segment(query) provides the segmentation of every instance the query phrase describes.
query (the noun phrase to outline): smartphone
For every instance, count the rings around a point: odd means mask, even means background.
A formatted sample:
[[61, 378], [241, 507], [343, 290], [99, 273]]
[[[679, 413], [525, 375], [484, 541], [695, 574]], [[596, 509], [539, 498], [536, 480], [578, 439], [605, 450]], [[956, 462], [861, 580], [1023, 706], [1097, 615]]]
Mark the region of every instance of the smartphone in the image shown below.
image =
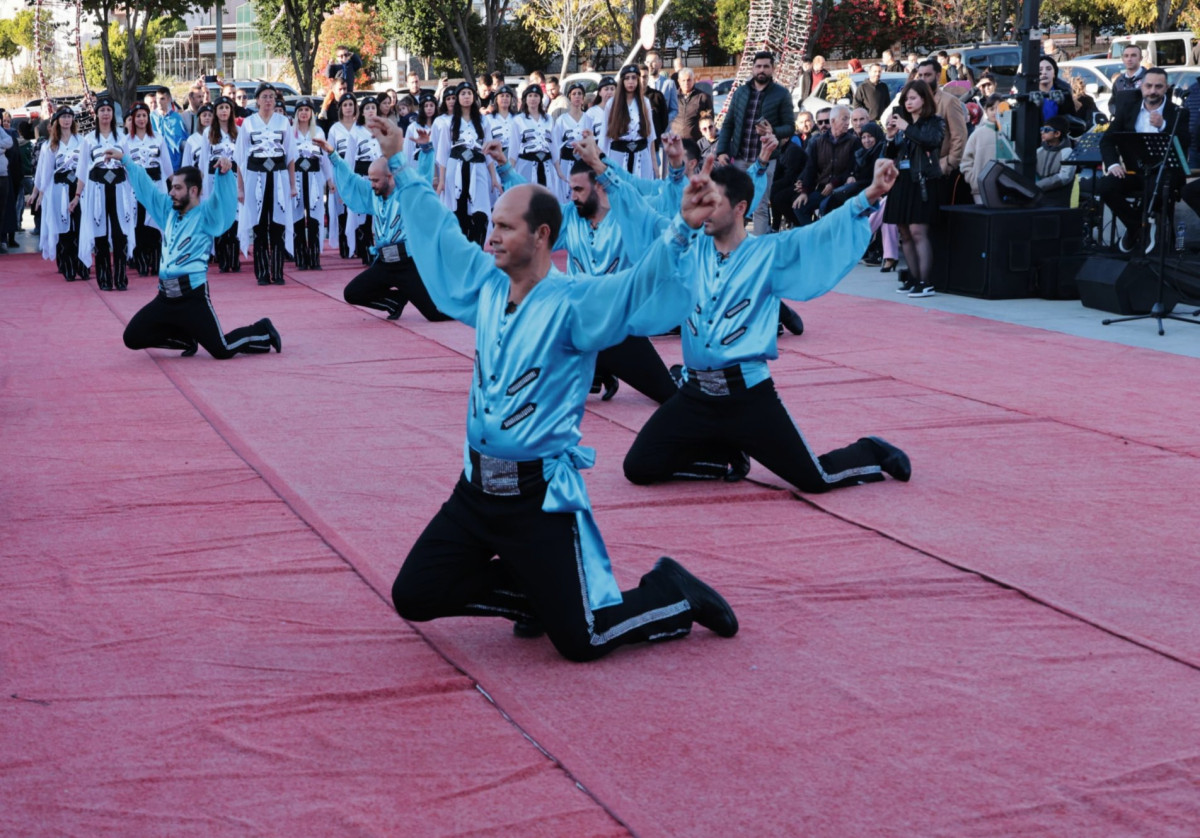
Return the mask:
[[754, 125], [759, 133], [768, 133], [773, 131], [771, 123], [765, 119], [761, 119]]

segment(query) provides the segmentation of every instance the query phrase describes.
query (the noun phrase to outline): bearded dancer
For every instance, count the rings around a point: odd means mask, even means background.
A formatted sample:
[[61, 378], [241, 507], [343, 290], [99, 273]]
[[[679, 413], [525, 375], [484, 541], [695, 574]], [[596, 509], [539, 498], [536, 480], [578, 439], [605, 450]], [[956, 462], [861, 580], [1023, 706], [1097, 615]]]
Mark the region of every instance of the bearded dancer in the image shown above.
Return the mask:
[[199, 169], [185, 166], [169, 177], [168, 193], [164, 195], [142, 167], [130, 159], [121, 148], [106, 152], [107, 160], [122, 161], [136, 196], [163, 234], [157, 297], [132, 317], [124, 332], [124, 343], [129, 349], [159, 348], [183, 350], [183, 357], [194, 355], [199, 344], [216, 359], [228, 359], [239, 353], [268, 353], [272, 347], [281, 352], [281, 338], [269, 319], [263, 318], [252, 325], [223, 333], [211, 304], [207, 280], [207, 269], [214, 238], [229, 228], [237, 212], [236, 176], [230, 173], [231, 160], [218, 157], [212, 193], [202, 201], [203, 177]]
[[561, 219], [558, 201], [547, 189], [525, 184], [502, 195], [493, 212], [492, 255], [471, 244], [426, 181], [404, 164], [398, 129], [378, 119], [373, 124], [396, 181], [413, 256], [439, 308], [476, 329], [477, 345], [462, 475], [452, 495], [413, 546], [392, 587], [393, 601], [401, 617], [416, 621], [471, 615], [540, 622], [559, 653], [573, 661], [593, 660], [626, 643], [679, 637], [697, 621], [727, 638], [737, 632], [736, 616], [722, 597], [670, 558], [662, 558], [636, 588], [622, 593], [615, 582], [579, 470], [593, 463], [594, 451], [579, 447], [581, 421], [597, 352], [643, 326], [653, 328], [681, 317], [691, 296], [679, 271], [681, 260], [715, 198], [706, 177], [693, 181], [683, 210], [635, 268], [604, 277], [565, 277], [553, 267], [550, 256]]

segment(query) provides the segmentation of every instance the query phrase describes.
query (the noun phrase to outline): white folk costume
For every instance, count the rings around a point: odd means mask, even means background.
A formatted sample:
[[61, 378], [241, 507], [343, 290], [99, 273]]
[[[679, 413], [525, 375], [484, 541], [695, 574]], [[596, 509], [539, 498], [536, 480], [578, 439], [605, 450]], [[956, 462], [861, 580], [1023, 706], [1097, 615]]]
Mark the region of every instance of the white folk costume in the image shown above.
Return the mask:
[[[602, 152], [610, 158], [614, 164], [637, 176], [650, 179], [655, 178], [652, 159], [653, 144], [657, 137], [653, 124], [648, 118], [651, 111], [648, 101], [643, 98], [642, 103], [649, 122], [647, 136], [641, 137], [641, 110], [634, 101], [628, 102], [629, 124], [624, 134], [620, 137], [609, 136], [607, 130], [600, 145]], [[605, 110], [604, 125], [608, 125], [608, 117], [614, 104], [620, 101], [618, 97], [610, 101]]]
[[[377, 140], [364, 125], [356, 124], [351, 131], [356, 141], [352, 167], [357, 175], [367, 176], [372, 162], [382, 156], [382, 151]], [[358, 257], [364, 265], [369, 265], [372, 260], [371, 248], [374, 244], [374, 227], [371, 215], [360, 215], [361, 220], [355, 232], [354, 241], [354, 255]]]
[[438, 138], [436, 163], [444, 170], [446, 180], [441, 196], [443, 204], [455, 214], [465, 235], [472, 241], [482, 246], [486, 240], [492, 207], [489, 159], [481, 149], [487, 136], [481, 119], [477, 124], [469, 119], [462, 119], [457, 125], [452, 121], [449, 129]]
[[[495, 140], [500, 141], [506, 158], [512, 159], [515, 135], [515, 115], [511, 112], [505, 115], [491, 114], [485, 116], [484, 127], [488, 140]], [[503, 190], [497, 183], [493, 183], [491, 195], [493, 206]]]
[[[140, 136], [135, 133], [125, 137], [126, 152], [129, 158], [141, 166], [162, 194], [167, 193], [167, 179], [174, 173], [174, 166], [166, 143], [159, 137], [148, 133]], [[157, 276], [162, 246], [161, 232], [152, 217], [148, 215], [144, 205], [139, 204], [136, 217], [133, 263], [140, 276]]]
[[284, 251], [291, 251], [293, 246], [292, 184], [287, 165], [294, 162], [296, 155], [292, 129], [287, 117], [276, 111], [266, 123], [258, 112], [246, 117], [239, 129], [236, 150], [236, 161], [244, 184], [244, 199], [238, 221], [242, 256], [248, 255], [254, 242], [255, 274], [259, 284], [283, 284]]
[[553, 150], [555, 161], [564, 187], [559, 200], [566, 201], [570, 199], [570, 171], [576, 160], [574, 149], [571, 144], [581, 139], [584, 131], [592, 130], [592, 123], [587, 113], [581, 113], [579, 120], [575, 120], [569, 110], [560, 115], [554, 124], [553, 135]]
[[77, 255], [83, 264], [90, 267], [95, 253], [97, 284], [103, 290], [123, 290], [127, 287], [126, 264], [133, 252], [137, 203], [122, 162], [118, 160], [105, 161], [105, 152], [111, 148], [124, 152], [124, 138], [119, 132], [99, 136], [94, 132], [83, 136], [76, 178], [85, 182], [81, 201], [80, 236]]
[[[203, 175], [202, 200], [212, 193], [217, 162], [221, 158], [236, 160], [236, 141], [226, 132], [220, 131], [220, 140], [215, 144], [209, 140], [210, 133], [206, 130], [190, 137], [183, 149], [183, 164], [197, 167]], [[238, 236], [238, 225], [236, 219], [226, 232], [214, 238], [213, 249], [219, 271], [223, 273], [240, 271], [240, 258]], [[235, 161], [232, 170], [236, 175], [238, 168]]]
[[[357, 229], [365, 222], [365, 217], [348, 209], [339, 196], [335, 193], [330, 195], [328, 205], [330, 221], [328, 233], [330, 246], [338, 249], [341, 258], [348, 259], [351, 255], [351, 243], [356, 241]], [[340, 122], [336, 122], [329, 127], [327, 141], [332, 145], [336, 154], [354, 170], [359, 136], [353, 129], [358, 126], [347, 127]]]
[[515, 170], [530, 183], [537, 183], [550, 189], [556, 196], [561, 193], [561, 179], [554, 164], [553, 153], [553, 124], [549, 117], [543, 115], [540, 119], [519, 113], [515, 118], [515, 129], [513, 153]]
[[68, 209], [78, 182], [78, 166], [82, 143], [78, 135], [72, 134], [52, 150], [50, 142], [43, 144], [36, 171], [35, 187], [41, 196], [40, 248], [44, 260], [54, 259], [60, 272], [67, 281], [87, 278], [88, 270], [79, 259], [80, 205], [72, 212]]
[[333, 179], [328, 156], [314, 141], [325, 139], [325, 133], [313, 122], [310, 136], [299, 133], [294, 129], [297, 155], [296, 168], [296, 197], [293, 209], [294, 225], [294, 255], [296, 268], [300, 270], [320, 269], [320, 255], [325, 235], [325, 199], [326, 185]]

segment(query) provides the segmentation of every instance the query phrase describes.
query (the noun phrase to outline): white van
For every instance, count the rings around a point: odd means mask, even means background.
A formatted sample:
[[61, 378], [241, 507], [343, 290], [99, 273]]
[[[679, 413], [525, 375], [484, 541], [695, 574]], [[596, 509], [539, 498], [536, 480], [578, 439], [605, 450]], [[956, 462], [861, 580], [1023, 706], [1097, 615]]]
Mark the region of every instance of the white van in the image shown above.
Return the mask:
[[1112, 39], [1110, 46], [1110, 57], [1119, 61], [1125, 48], [1130, 45], [1140, 46], [1143, 53], [1143, 67], [1170, 67], [1200, 64], [1199, 48], [1193, 32], [1170, 32], [1120, 36]]

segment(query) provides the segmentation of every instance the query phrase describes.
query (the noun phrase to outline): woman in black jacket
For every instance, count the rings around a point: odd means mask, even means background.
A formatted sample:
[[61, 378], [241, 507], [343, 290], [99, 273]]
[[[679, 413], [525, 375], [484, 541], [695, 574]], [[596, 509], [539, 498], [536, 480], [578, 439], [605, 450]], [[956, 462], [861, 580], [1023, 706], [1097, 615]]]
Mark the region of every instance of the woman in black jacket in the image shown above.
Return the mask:
[[889, 195], [884, 213], [884, 222], [898, 225], [908, 270], [900, 273], [901, 287], [898, 291], [914, 296], [931, 296], [934, 292], [931, 276], [933, 256], [929, 225], [937, 219], [939, 186], [935, 181], [941, 177], [939, 154], [946, 131], [945, 121], [937, 114], [932, 91], [923, 81], [913, 80], [906, 85], [900, 95], [901, 111], [893, 113], [886, 125], [887, 141], [883, 155], [895, 161], [900, 171], [894, 187]]

